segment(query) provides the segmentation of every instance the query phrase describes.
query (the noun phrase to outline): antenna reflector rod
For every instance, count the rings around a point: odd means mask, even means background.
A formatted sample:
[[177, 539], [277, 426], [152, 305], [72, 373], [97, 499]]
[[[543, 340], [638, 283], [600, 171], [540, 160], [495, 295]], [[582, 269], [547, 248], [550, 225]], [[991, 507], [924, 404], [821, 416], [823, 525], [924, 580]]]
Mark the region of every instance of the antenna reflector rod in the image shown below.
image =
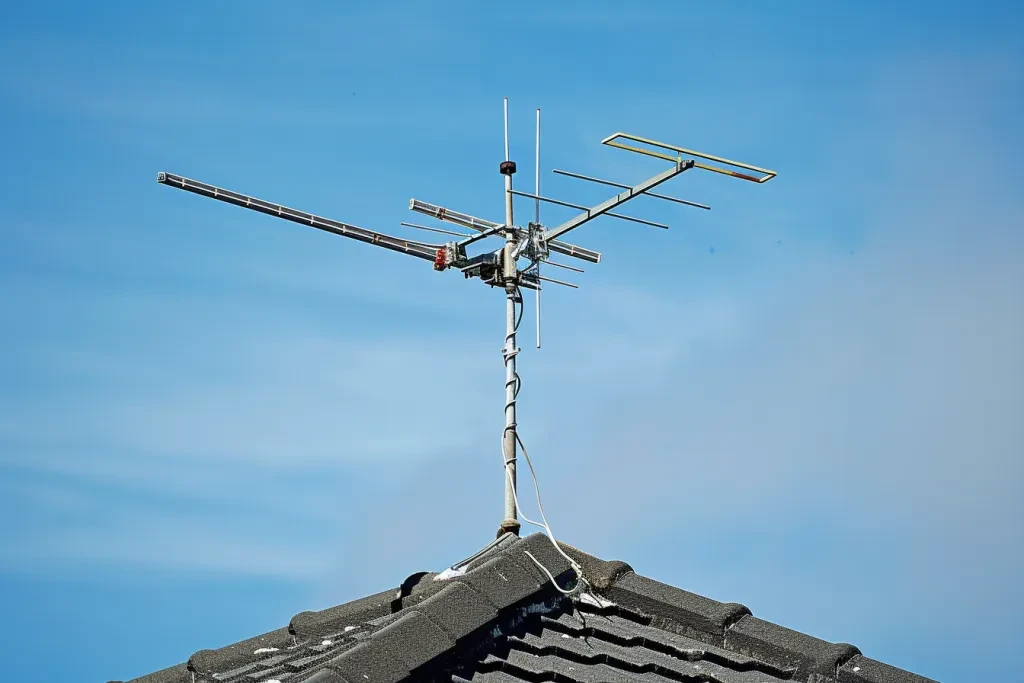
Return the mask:
[[[606, 180], [558, 169], [553, 169], [554, 173], [592, 182], [625, 189], [629, 189], [629, 185]], [[643, 192], [641, 193], [656, 198], [670, 201], [702, 209], [707, 210], [711, 210], [710, 206], [703, 204], [652, 192]]]
[[[514, 190], [509, 191], [514, 195], [521, 196], [580, 210], [587, 211], [588, 207], [550, 198]], [[635, 222], [664, 229], [669, 229], [668, 225], [663, 224], [612, 212], [605, 212], [603, 215], [624, 220]]]
[[[755, 172], [762, 175], [758, 177], [718, 166], [695, 162], [694, 167], [758, 183], [764, 183], [778, 175], [774, 171], [684, 148], [625, 133], [618, 132], [602, 140], [603, 144], [633, 152], [675, 162], [679, 161], [682, 155], [696, 157], [720, 164]], [[669, 154], [622, 143], [620, 139], [628, 140], [650, 147], [656, 147], [674, 152], [674, 154]]]
[[563, 281], [558, 280], [544, 276], [536, 275], [535, 277], [539, 280], [552, 283], [561, 285], [573, 288], [578, 288], [578, 285], [571, 283]]

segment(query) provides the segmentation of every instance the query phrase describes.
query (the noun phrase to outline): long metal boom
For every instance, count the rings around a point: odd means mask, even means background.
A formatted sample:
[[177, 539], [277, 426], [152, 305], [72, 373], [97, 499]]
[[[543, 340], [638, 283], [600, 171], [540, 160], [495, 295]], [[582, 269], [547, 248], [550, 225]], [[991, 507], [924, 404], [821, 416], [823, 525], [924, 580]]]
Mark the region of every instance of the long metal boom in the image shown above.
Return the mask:
[[407, 240], [380, 233], [269, 202], [170, 173], [160, 172], [156, 178], [159, 183], [215, 199], [325, 231], [421, 258], [433, 262], [441, 246]]
[[[450, 222], [465, 227], [482, 231], [502, 226], [502, 224], [475, 217], [437, 205], [411, 198], [409, 206], [411, 210], [434, 217], [442, 221]], [[546, 247], [551, 251], [594, 263], [599, 263], [601, 258], [600, 252], [588, 249], [564, 242], [549, 240]], [[526, 231], [516, 228], [517, 238], [521, 239], [526, 235]]]
[[598, 217], [619, 205], [637, 196], [693, 167], [694, 160], [680, 160], [675, 162], [673, 168], [668, 169], [587, 210], [571, 219], [553, 228], [546, 233], [547, 238], [551, 240]]

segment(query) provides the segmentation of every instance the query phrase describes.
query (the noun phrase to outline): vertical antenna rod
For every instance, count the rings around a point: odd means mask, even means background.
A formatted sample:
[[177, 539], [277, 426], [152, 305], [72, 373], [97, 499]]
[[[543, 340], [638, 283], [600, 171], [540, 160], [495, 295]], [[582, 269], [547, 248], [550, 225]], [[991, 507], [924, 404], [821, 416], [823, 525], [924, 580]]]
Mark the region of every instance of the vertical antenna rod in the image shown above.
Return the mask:
[[522, 304], [520, 291], [517, 284], [516, 257], [514, 253], [516, 234], [513, 219], [512, 175], [516, 169], [515, 163], [509, 159], [508, 112], [507, 96], [504, 100], [504, 125], [505, 159], [500, 165], [500, 172], [504, 175], [505, 195], [505, 233], [506, 241], [502, 255], [503, 266], [502, 270], [506, 292], [506, 333], [503, 351], [506, 374], [505, 391], [506, 395], [505, 420], [502, 442], [505, 488], [504, 504], [505, 512], [498, 534], [509, 532], [518, 535], [520, 524], [517, 519], [516, 502], [516, 398], [519, 388], [519, 380], [516, 370], [516, 307], [517, 297]]
[[[535, 200], [535, 223], [540, 225], [540, 155], [540, 108], [536, 109], [536, 131], [535, 172], [535, 195], [538, 197]], [[537, 348], [541, 349], [541, 325], [540, 321], [541, 309], [541, 289], [539, 285], [535, 291], [536, 299], [536, 333], [537, 337], [536, 344]], [[540, 273], [540, 262], [536, 265], [538, 277]]]
[[[535, 162], [535, 195], [540, 196], [540, 160], [539, 156], [540, 152], [540, 108], [536, 109], [536, 139]], [[535, 223], [540, 223], [540, 219], [539, 215], [540, 209], [540, 199], [535, 199]]]

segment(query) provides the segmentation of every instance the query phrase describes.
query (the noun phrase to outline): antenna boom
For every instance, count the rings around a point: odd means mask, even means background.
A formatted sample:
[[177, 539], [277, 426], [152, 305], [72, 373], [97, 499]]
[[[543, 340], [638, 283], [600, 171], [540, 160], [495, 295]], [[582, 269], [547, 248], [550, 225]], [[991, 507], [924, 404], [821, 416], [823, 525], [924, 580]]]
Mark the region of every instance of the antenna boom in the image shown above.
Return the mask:
[[440, 245], [433, 245], [394, 237], [287, 207], [166, 172], [160, 172], [156, 178], [159, 183], [280, 218], [335, 234], [411, 255], [429, 261], [434, 261]]

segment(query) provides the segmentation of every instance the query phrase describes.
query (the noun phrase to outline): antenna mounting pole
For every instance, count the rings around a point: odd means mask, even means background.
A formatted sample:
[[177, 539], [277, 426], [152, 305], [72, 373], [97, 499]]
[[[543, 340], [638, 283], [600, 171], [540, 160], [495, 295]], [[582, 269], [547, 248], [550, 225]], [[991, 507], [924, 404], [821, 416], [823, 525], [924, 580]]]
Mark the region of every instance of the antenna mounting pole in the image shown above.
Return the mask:
[[[540, 192], [540, 122], [541, 110], [537, 107], [536, 114], [536, 132], [535, 155], [535, 194], [539, 198]], [[538, 349], [541, 348], [541, 324], [540, 320], [541, 312], [541, 288], [539, 285], [535, 291], [536, 301], [536, 345]], [[535, 199], [535, 222], [539, 227], [540, 223], [540, 198]], [[536, 270], [538, 275], [540, 274], [540, 263], [538, 262], [536, 266]]]
[[505, 245], [502, 252], [502, 271], [506, 293], [506, 332], [503, 353], [506, 374], [505, 391], [506, 395], [505, 412], [505, 424], [502, 440], [502, 447], [505, 490], [504, 503], [505, 513], [497, 535], [507, 532], [518, 534], [520, 527], [517, 517], [516, 504], [516, 460], [517, 456], [516, 429], [516, 401], [519, 388], [519, 380], [516, 370], [516, 356], [519, 350], [516, 346], [516, 302], [522, 304], [521, 292], [518, 286], [517, 258], [514, 252], [517, 238], [513, 215], [512, 175], [516, 172], [516, 164], [509, 159], [508, 102], [507, 96], [504, 100], [504, 129], [505, 159], [500, 165], [500, 172], [504, 176], [505, 196]]

